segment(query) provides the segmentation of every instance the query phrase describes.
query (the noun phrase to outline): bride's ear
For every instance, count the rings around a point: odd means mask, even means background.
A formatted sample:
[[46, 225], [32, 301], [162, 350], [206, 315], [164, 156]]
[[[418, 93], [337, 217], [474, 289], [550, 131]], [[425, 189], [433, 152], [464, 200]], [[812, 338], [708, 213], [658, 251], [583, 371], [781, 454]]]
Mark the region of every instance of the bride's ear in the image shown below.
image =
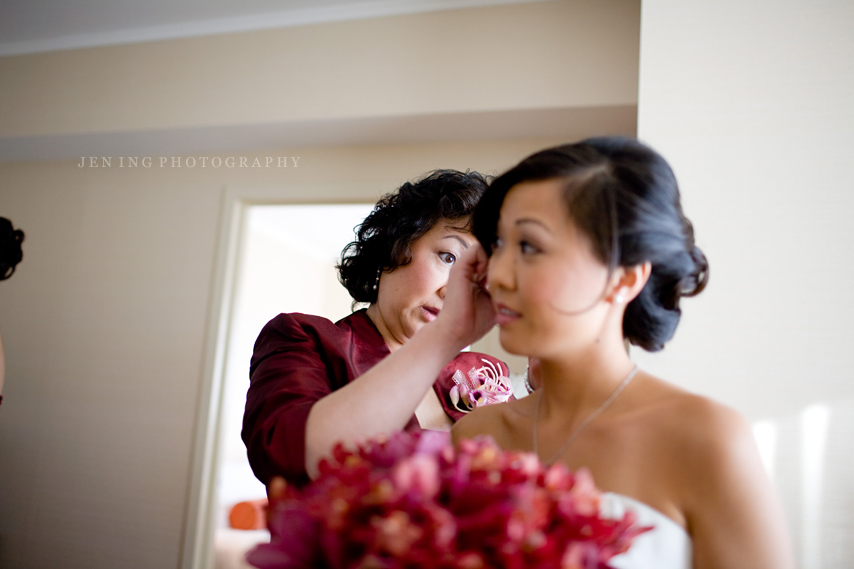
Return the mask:
[[620, 267], [614, 272], [612, 288], [607, 300], [614, 304], [627, 304], [637, 296], [641, 291], [650, 277], [651, 271], [651, 263], [648, 261], [644, 263], [629, 267]]

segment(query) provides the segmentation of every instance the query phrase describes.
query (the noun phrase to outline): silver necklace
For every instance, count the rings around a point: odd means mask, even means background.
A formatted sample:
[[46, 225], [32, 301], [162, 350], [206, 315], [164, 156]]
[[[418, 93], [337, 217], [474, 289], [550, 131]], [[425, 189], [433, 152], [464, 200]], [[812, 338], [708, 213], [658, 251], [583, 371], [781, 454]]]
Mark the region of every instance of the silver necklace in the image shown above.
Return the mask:
[[[571, 432], [569, 436], [563, 444], [558, 450], [548, 461], [544, 461], [545, 466], [550, 466], [558, 457], [562, 455], [565, 451], [587, 425], [607, 408], [619, 394], [628, 384], [639, 370], [636, 364], [629, 373], [603, 404], [589, 415]], [[533, 449], [538, 458], [540, 457], [538, 447], [538, 436], [537, 425], [543, 390], [540, 388], [533, 418]]]

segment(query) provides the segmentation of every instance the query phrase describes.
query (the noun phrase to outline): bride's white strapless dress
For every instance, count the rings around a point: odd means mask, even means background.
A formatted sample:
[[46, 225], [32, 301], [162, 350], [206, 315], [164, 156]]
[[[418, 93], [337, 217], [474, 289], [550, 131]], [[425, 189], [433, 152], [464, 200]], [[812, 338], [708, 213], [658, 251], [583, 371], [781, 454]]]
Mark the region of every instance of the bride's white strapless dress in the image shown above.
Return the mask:
[[634, 511], [641, 526], [654, 526], [653, 530], [644, 533], [637, 537], [629, 550], [625, 553], [614, 557], [608, 562], [616, 569], [692, 569], [692, 539], [683, 527], [659, 511], [642, 502], [620, 494], [607, 492], [602, 495], [600, 503], [600, 511], [603, 516], [617, 518], [622, 516], [626, 510]]

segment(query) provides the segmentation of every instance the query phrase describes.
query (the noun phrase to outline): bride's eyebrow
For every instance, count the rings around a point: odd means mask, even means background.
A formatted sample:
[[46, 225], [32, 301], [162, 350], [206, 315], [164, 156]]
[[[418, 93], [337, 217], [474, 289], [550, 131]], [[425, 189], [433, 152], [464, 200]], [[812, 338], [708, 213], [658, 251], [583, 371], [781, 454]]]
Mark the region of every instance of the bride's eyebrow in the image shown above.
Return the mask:
[[539, 220], [534, 218], [521, 218], [517, 219], [515, 223], [517, 226], [531, 224], [538, 226], [544, 230], [550, 233], [551, 231], [549, 227], [546, 224]]

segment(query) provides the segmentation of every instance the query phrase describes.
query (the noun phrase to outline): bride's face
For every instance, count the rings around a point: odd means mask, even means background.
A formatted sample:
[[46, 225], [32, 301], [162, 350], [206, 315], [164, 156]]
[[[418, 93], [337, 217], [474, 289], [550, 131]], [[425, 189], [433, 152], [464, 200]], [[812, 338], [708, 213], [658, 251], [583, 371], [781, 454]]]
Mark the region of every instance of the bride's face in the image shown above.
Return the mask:
[[509, 191], [502, 205], [497, 226], [497, 241], [493, 248], [489, 263], [487, 279], [497, 316], [502, 346], [511, 353], [546, 358], [581, 349], [598, 339], [603, 332], [609, 305], [603, 299], [608, 273], [608, 267], [595, 257], [589, 241], [570, 219], [562, 196], [563, 180], [551, 180], [519, 183]]

